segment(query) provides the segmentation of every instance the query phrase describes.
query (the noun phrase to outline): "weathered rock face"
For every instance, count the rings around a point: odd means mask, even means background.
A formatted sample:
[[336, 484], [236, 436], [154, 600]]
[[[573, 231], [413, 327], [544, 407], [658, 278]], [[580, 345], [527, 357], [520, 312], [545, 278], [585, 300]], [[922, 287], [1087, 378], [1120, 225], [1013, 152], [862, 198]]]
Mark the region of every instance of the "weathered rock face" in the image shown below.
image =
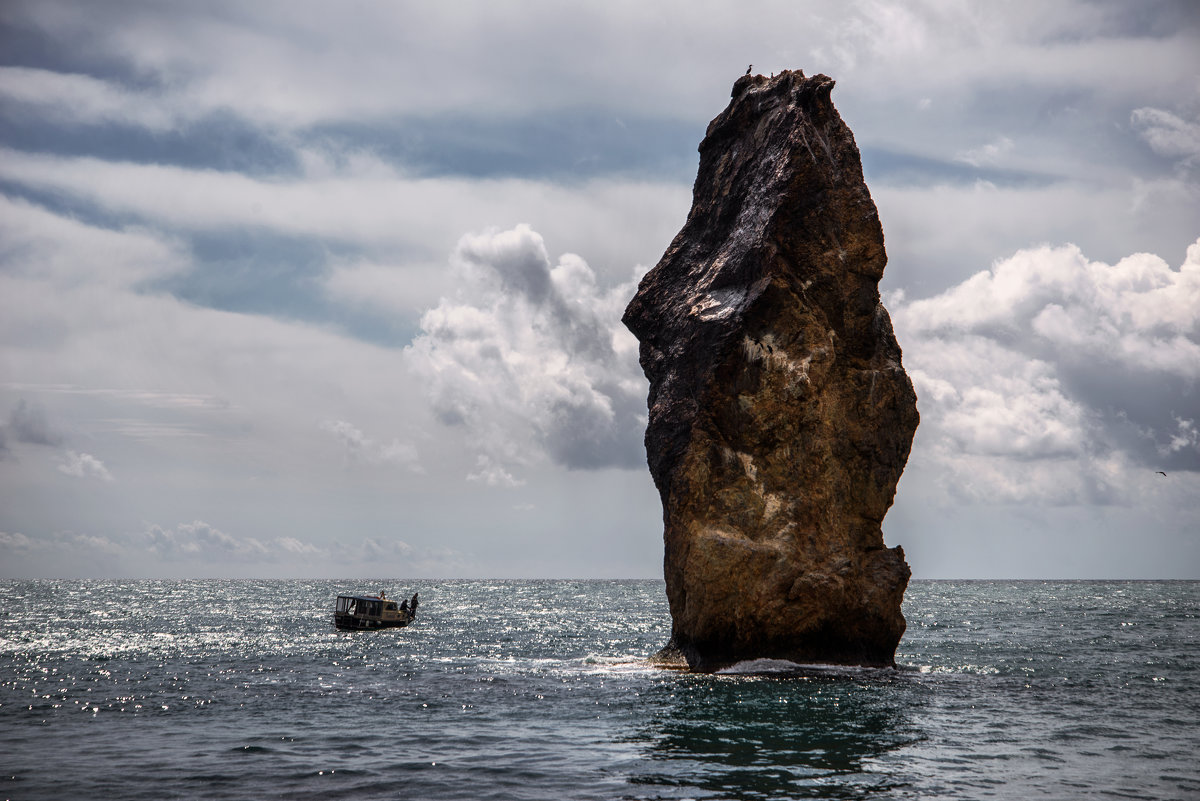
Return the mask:
[[672, 639], [693, 669], [710, 670], [747, 658], [890, 666], [906, 624], [899, 608], [910, 574], [901, 548], [885, 549], [881, 528], [917, 428], [916, 398], [877, 287], [886, 262], [881, 223], [863, 177], [855, 140], [830, 101], [833, 79], [796, 72], [744, 77], [735, 82], [729, 107], [710, 124], [702, 144], [693, 205], [686, 223], [655, 268], [645, 276], [623, 319], [641, 342], [640, 361], [650, 382], [647, 458], [664, 506], [665, 575], [673, 625]]

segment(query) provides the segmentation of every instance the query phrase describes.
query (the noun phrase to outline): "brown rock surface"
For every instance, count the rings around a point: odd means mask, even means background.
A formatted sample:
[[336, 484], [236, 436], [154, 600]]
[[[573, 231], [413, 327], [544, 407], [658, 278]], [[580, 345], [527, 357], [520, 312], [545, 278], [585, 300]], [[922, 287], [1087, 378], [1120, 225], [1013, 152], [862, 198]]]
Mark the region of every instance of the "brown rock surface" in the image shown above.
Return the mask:
[[830, 100], [831, 78], [788, 71], [774, 77], [745, 76], [734, 83], [731, 105], [707, 127], [689, 218], [656, 267], [645, 276], [623, 319], [641, 342], [641, 363], [650, 383], [647, 447], [649, 465], [664, 506], [665, 575], [673, 625], [672, 641], [695, 670], [711, 670], [748, 658], [781, 658], [801, 662], [890, 665], [906, 624], [899, 608], [910, 574], [901, 548], [885, 549], [881, 525], [908, 457], [918, 418], [914, 392], [877, 287], [887, 260], [878, 213], [864, 182], [858, 148]]

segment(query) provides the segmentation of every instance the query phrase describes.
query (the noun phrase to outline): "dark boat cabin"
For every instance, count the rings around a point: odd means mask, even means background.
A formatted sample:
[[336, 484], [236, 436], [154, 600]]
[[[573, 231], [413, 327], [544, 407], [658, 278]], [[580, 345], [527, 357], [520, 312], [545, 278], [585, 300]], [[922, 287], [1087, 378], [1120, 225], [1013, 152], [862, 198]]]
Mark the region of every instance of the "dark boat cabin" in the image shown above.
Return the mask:
[[350, 630], [373, 629], [407, 626], [415, 616], [415, 608], [411, 609], [406, 601], [402, 606], [395, 601], [390, 599], [370, 596], [338, 595], [333, 619], [337, 628]]

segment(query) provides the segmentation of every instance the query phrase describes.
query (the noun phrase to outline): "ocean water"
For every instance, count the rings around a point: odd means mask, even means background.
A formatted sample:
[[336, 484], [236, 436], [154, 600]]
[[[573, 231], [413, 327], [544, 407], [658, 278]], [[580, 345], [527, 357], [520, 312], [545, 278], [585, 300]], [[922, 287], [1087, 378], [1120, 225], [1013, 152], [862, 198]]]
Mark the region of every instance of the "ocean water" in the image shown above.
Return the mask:
[[[0, 799], [855, 799], [1199, 798], [1200, 775], [1200, 582], [913, 582], [905, 600], [909, 629], [898, 651], [898, 670], [834, 669], [773, 663], [746, 664], [722, 675], [696, 675], [649, 666], [644, 660], [668, 638], [669, 620], [662, 582], [647, 581], [12, 581], [0, 583]], [[337, 592], [378, 592], [400, 597], [419, 590], [422, 602], [417, 622], [405, 629], [345, 634], [332, 628], [331, 613]]]

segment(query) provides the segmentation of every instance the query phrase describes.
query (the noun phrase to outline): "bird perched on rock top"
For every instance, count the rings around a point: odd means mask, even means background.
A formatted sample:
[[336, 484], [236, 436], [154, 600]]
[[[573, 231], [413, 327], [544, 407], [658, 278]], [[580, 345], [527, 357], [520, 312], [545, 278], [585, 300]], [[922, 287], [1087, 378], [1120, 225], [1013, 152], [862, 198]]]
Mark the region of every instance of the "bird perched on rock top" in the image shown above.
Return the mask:
[[747, 69], [746, 73], [744, 74], [748, 75], [752, 73], [751, 72], [753, 66], [754, 65], [750, 64]]

